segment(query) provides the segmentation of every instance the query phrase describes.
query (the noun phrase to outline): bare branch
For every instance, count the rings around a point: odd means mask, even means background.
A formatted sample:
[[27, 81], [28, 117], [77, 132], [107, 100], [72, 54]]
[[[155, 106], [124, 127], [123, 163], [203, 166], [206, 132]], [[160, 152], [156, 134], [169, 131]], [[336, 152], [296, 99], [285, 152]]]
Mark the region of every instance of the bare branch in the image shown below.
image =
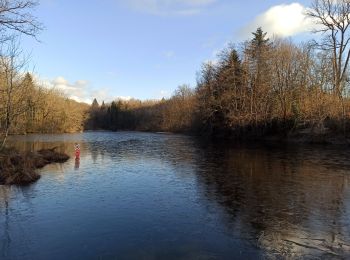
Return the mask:
[[315, 21], [321, 27], [314, 32], [320, 32], [324, 35], [322, 39], [314, 45], [323, 50], [327, 50], [332, 52], [333, 80], [333, 88], [335, 93], [343, 93], [344, 83], [349, 64], [350, 54], [350, 50], [348, 45], [350, 40], [350, 36], [348, 31], [350, 22], [350, 2], [347, 0], [339, 0], [335, 1], [327, 0], [314, 0], [311, 9], [307, 10], [307, 15]]
[[42, 24], [37, 21], [36, 17], [32, 15], [29, 11], [35, 8], [39, 3], [35, 0], [0, 0], [0, 30], [1, 38], [6, 38], [9, 33], [18, 32], [36, 38], [37, 35], [43, 28]]

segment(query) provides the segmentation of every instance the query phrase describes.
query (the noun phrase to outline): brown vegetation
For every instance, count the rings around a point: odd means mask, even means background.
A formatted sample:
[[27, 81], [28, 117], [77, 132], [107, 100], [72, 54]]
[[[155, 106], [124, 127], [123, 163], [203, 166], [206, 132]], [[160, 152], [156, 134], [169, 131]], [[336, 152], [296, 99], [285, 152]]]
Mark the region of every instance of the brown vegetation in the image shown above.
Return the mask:
[[289, 40], [275, 39], [269, 39], [260, 27], [253, 34], [252, 39], [244, 43], [238, 48], [232, 45], [221, 52], [216, 61], [203, 64], [202, 69], [199, 74], [197, 86], [194, 90], [186, 86], [180, 86], [171, 98], [158, 101], [140, 101], [136, 100], [124, 101], [120, 100], [100, 106], [96, 100], [90, 109], [91, 115], [89, 127], [93, 129], [130, 130], [184, 132], [192, 132], [203, 136], [236, 139], [254, 139], [267, 138], [290, 139], [308, 142], [324, 142], [342, 138], [346, 141], [349, 132], [350, 112], [349, 86], [347, 81], [343, 78], [341, 92], [335, 84], [333, 69], [330, 65], [333, 58], [331, 51], [318, 49], [315, 45], [305, 44], [297, 45]]
[[19, 34], [30, 36], [35, 38], [42, 29], [42, 25], [37, 20], [30, 11], [37, 6], [38, 1], [34, 0], [0, 0], [0, 150], [5, 147], [6, 140], [9, 134], [44, 133], [52, 133], [73, 132], [82, 131], [88, 105], [79, 103], [69, 99], [65, 95], [54, 89], [47, 88], [34, 81], [30, 73], [25, 73], [27, 69], [28, 60], [23, 53], [20, 47]]
[[195, 91], [186, 85], [183, 85], [178, 88], [170, 99], [154, 100], [148, 100], [144, 101], [132, 99], [127, 101], [123, 100], [114, 101], [109, 104], [102, 103], [101, 107], [95, 99], [90, 109], [90, 117], [85, 125], [86, 129], [104, 129], [116, 131], [121, 130], [153, 131], [162, 132], [184, 132], [188, 133], [194, 131], [195, 119], [194, 114], [196, 111], [196, 98]]
[[[223, 50], [215, 61], [204, 63], [198, 75], [197, 86], [193, 89], [186, 85], [180, 86], [171, 98], [153, 101], [128, 100], [130, 101], [117, 100], [107, 104], [94, 101], [90, 109], [86, 105], [70, 100], [55, 90], [45, 88], [35, 82], [30, 74], [23, 75], [23, 61], [16, 45], [13, 41], [5, 41], [0, 56], [0, 150], [4, 145], [8, 134], [77, 132], [84, 129], [131, 130], [166, 132], [191, 132], [204, 136], [237, 139], [252, 138], [268, 138], [275, 137], [322, 141], [326, 138], [337, 136], [347, 138], [350, 128], [349, 70], [350, 56], [349, 16], [350, 2], [344, 0], [338, 1], [314, 0], [307, 15], [320, 25], [316, 28], [324, 37], [320, 40], [298, 45], [289, 40], [270, 39], [260, 27], [252, 34], [252, 38], [238, 45], [232, 45]], [[30, 29], [40, 29], [40, 25], [35, 27], [11, 28], [16, 31], [27, 28], [23, 33], [33, 35]], [[33, 8], [35, 2], [26, 0], [13, 3], [29, 3], [18, 8]], [[10, 4], [7, 0], [2, 4]]]
[[63, 153], [55, 152], [55, 148], [51, 149], [40, 150], [37, 152], [23, 152], [21, 153], [13, 149], [5, 149], [0, 152], [0, 184], [11, 185], [15, 184], [18, 185], [23, 185], [28, 184], [34, 182], [40, 178], [40, 175], [36, 171], [36, 169], [42, 168], [48, 164], [55, 163], [61, 163], [66, 162], [69, 158], [69, 156]]
[[[13, 72], [7, 74], [1, 73], [1, 62], [0, 65], [0, 147], [4, 146], [7, 136], [10, 134], [45, 133], [67, 133], [83, 131], [84, 121], [87, 115], [88, 105], [83, 103], [79, 103], [73, 100], [69, 99], [63, 94], [56, 90], [47, 88], [41, 86], [33, 80], [32, 76], [28, 73], [24, 75], [18, 72], [15, 68]], [[5, 82], [12, 82], [10, 85]]]

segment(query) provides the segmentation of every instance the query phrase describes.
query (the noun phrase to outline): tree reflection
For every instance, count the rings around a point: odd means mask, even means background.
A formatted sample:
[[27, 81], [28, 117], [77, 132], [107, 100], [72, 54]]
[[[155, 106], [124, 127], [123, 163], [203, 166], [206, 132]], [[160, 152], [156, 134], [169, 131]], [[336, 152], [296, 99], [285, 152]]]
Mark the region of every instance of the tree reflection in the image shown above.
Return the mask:
[[[248, 235], [252, 242], [263, 248], [270, 255], [277, 254], [287, 256], [298, 256], [309, 254], [334, 256], [349, 253], [349, 236], [345, 202], [349, 201], [349, 197], [345, 197], [350, 177], [347, 170], [337, 169], [333, 164], [334, 174], [330, 175], [326, 165], [316, 164], [312, 161], [321, 162], [325, 157], [331, 162], [328, 151], [316, 150], [275, 149], [273, 152], [266, 149], [218, 149], [214, 147], [205, 150], [205, 157], [199, 160], [207, 163], [196, 163], [200, 166], [197, 170], [198, 184], [202, 188], [202, 192], [209, 200], [217, 203], [223, 207], [227, 213], [223, 218], [232, 233], [241, 236]], [[338, 156], [337, 160], [345, 159]]]
[[3, 217], [3, 221], [1, 221], [3, 224], [1, 229], [0, 230], [0, 247], [1, 251], [0, 257], [7, 257], [11, 243], [10, 228], [10, 222], [9, 205], [9, 201], [11, 194], [11, 187], [7, 186], [4, 186], [0, 185], [0, 212], [2, 216], [0, 219], [0, 221]]
[[[276, 255], [284, 257], [298, 257], [308, 255], [315, 257], [333, 256], [350, 256], [350, 223], [348, 217], [350, 208], [350, 164], [348, 158], [348, 150], [301, 147], [303, 148], [289, 147], [237, 146], [231, 147], [221, 144], [204, 143], [191, 137], [172, 135], [103, 133], [99, 136], [86, 134], [87, 142], [80, 140], [82, 159], [96, 161], [108, 160], [114, 164], [102, 163], [98, 167], [109, 167], [116, 164], [126, 162], [132, 165], [143, 160], [147, 161], [154, 160], [166, 163], [175, 169], [174, 173], [179, 178], [194, 178], [201, 202], [205, 208], [223, 209], [212, 213], [220, 216], [221, 220], [230, 236], [250, 241], [252, 246], [260, 248], [270, 257]], [[53, 142], [34, 142], [30, 145], [19, 142], [20, 149], [38, 149], [59, 146], [62, 151], [74, 156], [74, 140]], [[0, 194], [0, 207], [6, 208], [9, 197]], [[75, 160], [74, 169], [80, 168], [80, 161]], [[184, 174], [191, 171], [192, 175]]]
[[350, 236], [346, 205], [349, 201], [349, 168], [346, 151], [305, 147], [301, 148], [275, 146], [277, 147], [239, 147], [227, 148], [228, 145], [204, 143], [199, 142], [192, 138], [175, 136], [165, 136], [160, 139], [158, 135], [155, 139], [127, 139], [112, 144], [106, 143], [94, 143], [89, 147], [97, 155], [103, 152], [113, 158], [121, 158], [136, 161], [142, 158], [157, 159], [168, 162], [180, 172], [184, 169], [192, 168], [196, 171], [197, 184], [200, 191], [207, 200], [208, 205], [216, 204], [223, 208], [225, 213], [221, 216], [223, 221], [234, 237], [243, 237], [251, 242], [253, 246], [261, 247], [269, 257], [276, 254], [288, 257], [296, 257], [310, 254], [314, 256], [343, 256], [350, 252]]

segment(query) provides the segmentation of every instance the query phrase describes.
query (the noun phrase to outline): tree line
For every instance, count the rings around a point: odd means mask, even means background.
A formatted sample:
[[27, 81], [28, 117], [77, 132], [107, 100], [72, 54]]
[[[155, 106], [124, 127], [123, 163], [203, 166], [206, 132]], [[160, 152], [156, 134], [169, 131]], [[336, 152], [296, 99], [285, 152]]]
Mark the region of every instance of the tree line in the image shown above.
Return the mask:
[[9, 134], [47, 133], [62, 133], [83, 131], [84, 127], [84, 123], [89, 105], [83, 103], [79, 103], [66, 97], [64, 94], [57, 90], [44, 87], [34, 81], [32, 75], [28, 73], [23, 74], [11, 67], [4, 69], [3, 66], [8, 65], [8, 58], [3, 65], [4, 60], [0, 56], [0, 101], [0, 119], [1, 141], [0, 146], [4, 145]]
[[115, 131], [122, 130], [155, 131], [190, 132], [193, 130], [195, 117], [194, 117], [196, 102], [195, 92], [187, 85], [183, 85], [178, 87], [171, 99], [153, 100], [149, 100], [143, 101], [134, 99], [128, 100], [117, 100], [105, 105], [104, 101], [100, 106], [96, 98], [93, 102], [89, 110], [89, 117], [86, 122], [85, 129], [102, 129]]
[[315, 0], [307, 15], [318, 25], [317, 30], [318, 34], [317, 39], [307, 43], [295, 44], [290, 39], [268, 38], [266, 33], [260, 28], [253, 32], [251, 39], [236, 45], [232, 44], [221, 52], [215, 61], [204, 63], [198, 75], [197, 86], [193, 89], [186, 85], [179, 87], [171, 98], [158, 101], [118, 100], [111, 103], [99, 105], [95, 99], [90, 109], [90, 118], [86, 127], [93, 129], [191, 132], [203, 135], [219, 137], [256, 137], [272, 135], [306, 134], [324, 134], [347, 135], [349, 126], [349, 69], [350, 49], [348, 45], [350, 41], [349, 29], [350, 21], [350, 3], [344, 0], [338, 1]]
[[54, 133], [82, 131], [88, 107], [88, 105], [79, 103], [69, 99], [62, 93], [57, 90], [46, 88], [37, 83], [27, 69], [28, 59], [20, 47], [20, 36], [24, 35], [36, 38], [43, 27], [31, 13], [32, 9], [36, 7], [38, 2], [30, 0], [0, 0], [0, 150], [4, 147], [9, 134], [44, 133]]
[[270, 135], [287, 135], [291, 133], [347, 134], [349, 126], [349, 72], [350, 50], [349, 46], [350, 4], [347, 0], [336, 1], [314, 0], [307, 14], [318, 26], [317, 31], [321, 33], [314, 41], [302, 44], [295, 44], [289, 39], [269, 38], [262, 28], [258, 28], [252, 35], [251, 39], [239, 44], [232, 44], [221, 52], [215, 61], [204, 63], [199, 72], [195, 88], [185, 85], [180, 86], [170, 98], [159, 100], [116, 100], [107, 104], [99, 104], [96, 99], [89, 108], [85, 105], [71, 100], [58, 91], [40, 86], [26, 70], [27, 61], [20, 50], [17, 33], [35, 37], [42, 27], [29, 12], [37, 3], [30, 0], [0, 1], [0, 147], [4, 146], [7, 136], [12, 133], [49, 133], [81, 131], [87, 129], [161, 131], [194, 133], [202, 135], [220, 137], [256, 137]]

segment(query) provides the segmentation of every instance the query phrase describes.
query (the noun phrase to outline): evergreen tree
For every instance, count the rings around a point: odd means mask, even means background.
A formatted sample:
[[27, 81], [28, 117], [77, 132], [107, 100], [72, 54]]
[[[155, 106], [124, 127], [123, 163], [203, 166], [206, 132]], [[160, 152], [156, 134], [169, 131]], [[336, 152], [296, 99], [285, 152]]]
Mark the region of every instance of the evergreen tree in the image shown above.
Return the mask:
[[118, 123], [119, 113], [119, 109], [115, 101], [114, 100], [111, 104], [110, 109], [110, 129], [115, 131], [116, 130], [118, 129]]
[[96, 98], [94, 98], [94, 99], [91, 106], [92, 110], [95, 110], [99, 108], [99, 104]]
[[268, 116], [269, 108], [269, 101], [268, 103], [271, 87], [270, 89], [271, 82], [272, 72], [271, 74], [272, 69], [270, 59], [271, 61], [272, 55], [271, 57], [272, 46], [268, 37], [267, 39], [267, 33], [263, 32], [262, 28], [258, 28], [253, 34], [253, 39], [249, 42], [245, 52], [247, 62], [246, 67], [249, 78], [249, 82], [247, 82], [249, 87], [250, 103], [250, 113], [256, 127], [261, 120], [265, 122]]
[[28, 73], [27, 72], [22, 82], [22, 84], [26, 90], [27, 94], [26, 104], [25, 104], [27, 108], [25, 115], [25, 131], [26, 133], [35, 131], [34, 130], [35, 118], [37, 102], [37, 93], [35, 85], [32, 76]]

